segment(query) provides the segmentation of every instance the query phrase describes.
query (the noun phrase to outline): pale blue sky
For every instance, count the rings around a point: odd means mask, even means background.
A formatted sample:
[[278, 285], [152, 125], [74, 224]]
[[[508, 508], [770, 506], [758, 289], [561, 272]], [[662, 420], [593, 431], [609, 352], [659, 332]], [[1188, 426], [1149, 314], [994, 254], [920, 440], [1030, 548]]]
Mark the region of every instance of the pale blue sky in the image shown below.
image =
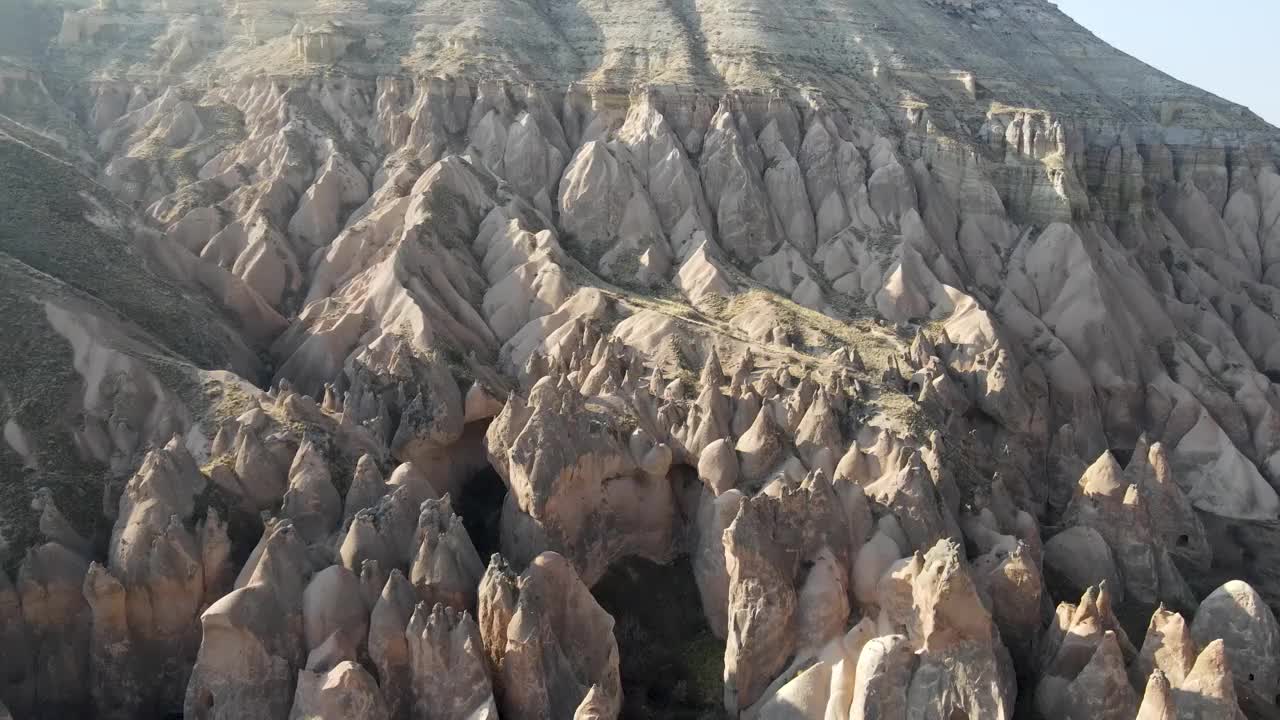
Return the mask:
[[1274, 125], [1280, 125], [1280, 17], [1280, 0], [1053, 0], [1061, 10], [1109, 44], [1177, 78], [1248, 107]]

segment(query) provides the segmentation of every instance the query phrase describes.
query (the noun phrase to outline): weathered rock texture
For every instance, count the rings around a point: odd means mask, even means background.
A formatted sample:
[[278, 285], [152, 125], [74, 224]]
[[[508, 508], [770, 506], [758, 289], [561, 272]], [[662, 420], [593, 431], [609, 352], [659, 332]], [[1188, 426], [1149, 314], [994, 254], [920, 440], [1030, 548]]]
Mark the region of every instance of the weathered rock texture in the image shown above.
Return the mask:
[[[0, 75], [0, 609], [0, 716], [134, 718], [610, 718], [721, 706], [733, 718], [1084, 719], [1269, 717], [1280, 689], [1280, 578], [1270, 562], [1280, 543], [1280, 132], [1244, 109], [1173, 80], [1101, 43], [1044, 0], [621, 1], [351, 0], [16, 0], [1, 8]], [[689, 569], [705, 632], [667, 640], [591, 594], [630, 558]], [[645, 666], [644, 640], [710, 648], [678, 669]], [[672, 677], [670, 697], [627, 697], [639, 672]]]

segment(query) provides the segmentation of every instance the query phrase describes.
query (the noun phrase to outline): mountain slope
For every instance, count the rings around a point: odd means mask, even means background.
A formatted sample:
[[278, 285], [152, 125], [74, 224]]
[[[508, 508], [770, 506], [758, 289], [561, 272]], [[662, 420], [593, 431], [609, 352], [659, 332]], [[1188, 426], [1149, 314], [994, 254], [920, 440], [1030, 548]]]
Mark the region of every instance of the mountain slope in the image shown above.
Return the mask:
[[[95, 6], [28, 2], [9, 12], [35, 30], [60, 9], [63, 23], [47, 44], [6, 36], [1, 169], [10, 224], [0, 241], [13, 336], [49, 349], [25, 355], [6, 346], [4, 475], [36, 495], [37, 519], [21, 494], [4, 511], [18, 591], [0, 630], [29, 640], [0, 699], [25, 715], [264, 717], [355, 712], [368, 717], [668, 717], [705, 712], [714, 694], [729, 717], [856, 717], [908, 708], [910, 717], [1134, 717], [1140, 704], [1215, 717], [1270, 712], [1280, 689], [1280, 588], [1263, 562], [1280, 518], [1280, 176], [1276, 127], [1111, 49], [1042, 0], [685, 1], [116, 2]], [[666, 576], [660, 597], [697, 598], [705, 626], [620, 599]], [[110, 532], [86, 502], [128, 475], [106, 503]], [[69, 447], [89, 448], [90, 471], [58, 464]], [[670, 677], [643, 677], [647, 657], [670, 668]], [[500, 549], [487, 568], [476, 547]]]
[[0, 232], [5, 277], [4, 290], [8, 357], [2, 383], [6, 412], [6, 438], [22, 449], [5, 456], [6, 477], [20, 480], [21, 492], [6, 494], [5, 539], [20, 549], [32, 540], [31, 493], [43, 484], [75, 495], [66, 502], [85, 533], [101, 525], [102, 488], [84, 477], [128, 473], [147, 444], [163, 445], [173, 433], [200, 432], [192, 426], [204, 409], [202, 382], [218, 382], [202, 378], [197, 368], [228, 368], [254, 378], [260, 360], [197, 287], [188, 289], [150, 268], [160, 261], [149, 256], [145, 229], [129, 227], [130, 214], [79, 172], [8, 133], [0, 134], [0, 177], [4, 178], [5, 229]]

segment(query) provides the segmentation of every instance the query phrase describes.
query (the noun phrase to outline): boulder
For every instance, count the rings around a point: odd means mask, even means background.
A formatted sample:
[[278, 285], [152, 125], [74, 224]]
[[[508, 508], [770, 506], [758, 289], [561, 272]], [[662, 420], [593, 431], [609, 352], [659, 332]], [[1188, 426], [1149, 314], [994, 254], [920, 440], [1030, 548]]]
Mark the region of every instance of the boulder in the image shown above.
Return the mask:
[[1271, 698], [1280, 693], [1280, 628], [1270, 608], [1258, 593], [1247, 583], [1234, 579], [1222, 585], [1202, 601], [1190, 628], [1191, 638], [1199, 645], [1207, 648], [1212, 641], [1221, 640], [1225, 654], [1232, 668], [1237, 668], [1238, 681], [1249, 684], [1261, 697]]
[[338, 720], [355, 717], [371, 720], [388, 720], [390, 716], [374, 679], [368, 672], [355, 662], [347, 660], [326, 671], [314, 671], [307, 669], [300, 671], [293, 703], [288, 716], [290, 720]]

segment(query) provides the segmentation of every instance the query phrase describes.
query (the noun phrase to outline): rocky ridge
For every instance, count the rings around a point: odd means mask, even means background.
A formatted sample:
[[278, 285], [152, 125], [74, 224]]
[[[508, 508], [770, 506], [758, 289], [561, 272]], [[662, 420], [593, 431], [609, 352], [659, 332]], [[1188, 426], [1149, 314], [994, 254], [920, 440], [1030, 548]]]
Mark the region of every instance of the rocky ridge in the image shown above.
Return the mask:
[[[1044, 1], [854, 0], [763, 6], [750, 2], [116, 2], [27, 3], [6, 11], [40, 38], [5, 39], [0, 88], [0, 168], [9, 222], [0, 235], [4, 327], [36, 351], [5, 345], [0, 473], [15, 490], [0, 508], [0, 637], [6, 638], [0, 701], [14, 717], [369, 718], [617, 718], [713, 711], [733, 718], [1271, 718], [1280, 689], [1280, 584], [1265, 564], [1280, 517], [1280, 320], [1278, 132], [1243, 109], [1181, 84], [1105, 46]], [[635, 648], [658, 642], [603, 590], [638, 559], [687, 573], [714, 656], [711, 682], [642, 693]]]

